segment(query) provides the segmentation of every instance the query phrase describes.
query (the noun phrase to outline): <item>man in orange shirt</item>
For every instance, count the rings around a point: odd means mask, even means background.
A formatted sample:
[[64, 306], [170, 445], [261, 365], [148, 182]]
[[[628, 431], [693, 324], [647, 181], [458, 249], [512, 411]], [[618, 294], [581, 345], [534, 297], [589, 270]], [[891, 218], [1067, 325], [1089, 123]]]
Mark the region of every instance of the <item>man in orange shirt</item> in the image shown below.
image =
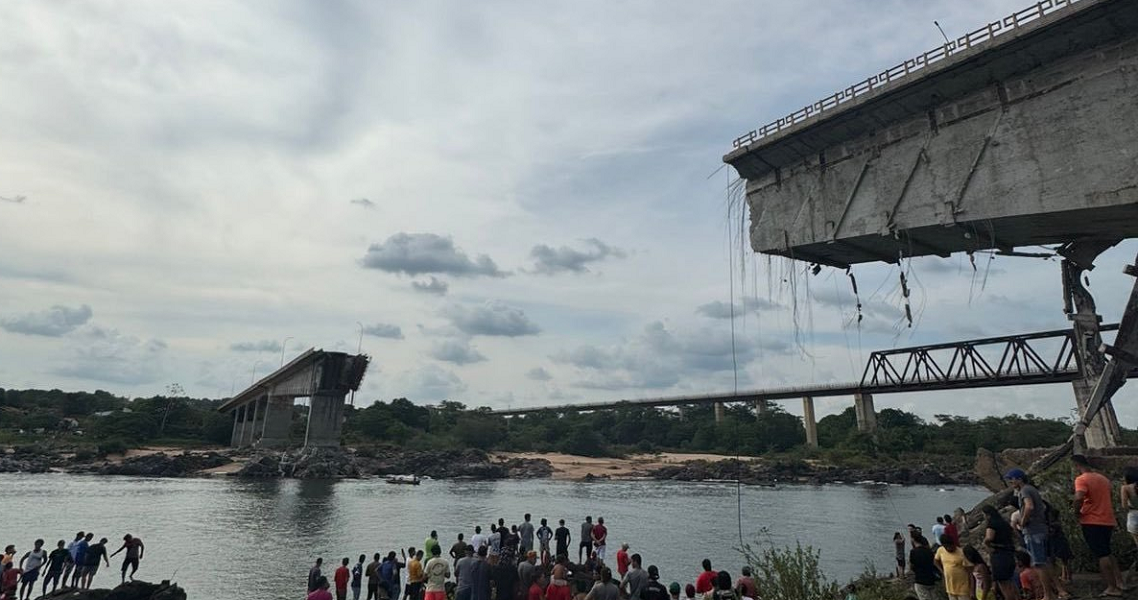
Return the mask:
[[1107, 586], [1101, 596], [1121, 597], [1123, 593], [1119, 568], [1111, 552], [1111, 539], [1112, 533], [1117, 524], [1112, 504], [1112, 488], [1109, 480], [1091, 467], [1085, 456], [1073, 454], [1072, 461], [1080, 474], [1075, 479], [1074, 510], [1078, 518], [1086, 543], [1094, 556], [1099, 560], [1100, 574]]

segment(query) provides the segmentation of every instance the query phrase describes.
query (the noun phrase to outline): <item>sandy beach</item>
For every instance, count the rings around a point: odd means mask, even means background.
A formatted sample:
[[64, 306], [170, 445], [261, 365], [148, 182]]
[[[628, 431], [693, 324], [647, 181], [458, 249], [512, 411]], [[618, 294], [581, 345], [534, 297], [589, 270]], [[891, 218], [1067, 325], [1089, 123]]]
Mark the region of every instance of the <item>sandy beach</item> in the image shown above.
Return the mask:
[[[730, 456], [711, 454], [668, 453], [628, 455], [624, 457], [588, 457], [554, 453], [493, 453], [494, 457], [500, 459], [520, 458], [548, 460], [553, 466], [553, 479], [564, 480], [580, 480], [591, 474], [598, 477], [627, 478], [642, 472], [688, 461], [703, 460], [714, 462], [734, 458]], [[747, 460], [753, 457], [740, 457]]]

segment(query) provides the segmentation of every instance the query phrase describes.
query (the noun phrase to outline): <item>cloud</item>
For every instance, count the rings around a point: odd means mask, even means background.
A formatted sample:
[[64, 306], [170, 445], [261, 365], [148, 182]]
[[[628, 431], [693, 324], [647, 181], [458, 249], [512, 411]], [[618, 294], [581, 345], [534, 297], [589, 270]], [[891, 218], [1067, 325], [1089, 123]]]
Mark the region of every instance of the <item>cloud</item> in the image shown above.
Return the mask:
[[583, 250], [562, 246], [556, 249], [544, 244], [535, 245], [531, 250], [530, 255], [535, 261], [531, 272], [539, 274], [551, 275], [568, 272], [577, 273], [584, 273], [589, 271], [587, 265], [609, 258], [623, 258], [627, 255], [623, 250], [608, 245], [595, 238], [590, 238], [583, 241], [590, 247]]
[[525, 372], [526, 378], [536, 381], [548, 381], [552, 379], [552, 377], [547, 370], [541, 367], [535, 367]]
[[447, 282], [431, 276], [427, 281], [412, 281], [411, 285], [414, 290], [418, 292], [437, 295], [446, 295], [448, 291], [449, 287]]
[[404, 371], [395, 376], [392, 383], [394, 394], [404, 396], [417, 403], [455, 399], [457, 395], [464, 393], [468, 386], [453, 372], [434, 364], [428, 363], [417, 368]]
[[531, 321], [521, 309], [511, 307], [497, 301], [489, 301], [482, 305], [474, 306], [452, 305], [442, 312], [458, 330], [470, 335], [501, 336], [512, 337], [534, 335], [541, 331], [540, 327]]
[[764, 351], [784, 356], [794, 351], [790, 343], [773, 339], [749, 339], [737, 340], [733, 348], [729, 331], [707, 328], [678, 332], [671, 331], [659, 320], [645, 326], [636, 338], [605, 348], [587, 344], [554, 354], [550, 358], [556, 363], [569, 365], [576, 368], [580, 377], [573, 385], [581, 388], [607, 390], [640, 389], [664, 389], [674, 387], [686, 378], [732, 371], [738, 365], [741, 372]]
[[72, 349], [72, 356], [67, 363], [52, 370], [53, 374], [66, 377], [111, 383], [134, 385], [159, 381], [163, 375], [162, 360], [168, 345], [160, 339], [144, 340], [134, 336], [126, 335], [115, 329], [92, 326], [82, 331], [83, 344]]
[[367, 198], [362, 197], [350, 200], [349, 203], [355, 205], [371, 210], [377, 207], [376, 203]]
[[733, 305], [727, 302], [715, 301], [701, 305], [696, 309], [696, 313], [709, 318], [720, 319], [740, 318], [749, 312], [758, 313], [769, 311], [784, 310], [786, 306], [767, 300], [753, 297], [743, 299], [743, 303]]
[[471, 346], [468, 339], [453, 338], [434, 342], [428, 354], [434, 359], [459, 365], [463, 365], [487, 360], [488, 359], [475, 348]]
[[376, 337], [394, 339], [403, 339], [404, 337], [400, 327], [396, 325], [384, 323], [377, 323], [364, 326], [362, 330], [364, 334]]
[[281, 342], [273, 340], [262, 340], [258, 341], [253, 341], [232, 343], [229, 348], [233, 351], [240, 352], [280, 352], [282, 349]]
[[26, 196], [21, 195], [17, 195], [12, 197], [8, 197], [0, 196], [0, 201], [17, 204], [22, 204], [27, 200]]
[[84, 304], [76, 308], [59, 305], [55, 305], [47, 309], [0, 320], [0, 328], [13, 333], [51, 337], [60, 337], [87, 323], [94, 313], [89, 305]]
[[401, 232], [390, 237], [383, 243], [371, 245], [362, 260], [363, 267], [394, 273], [400, 273], [412, 276], [435, 273], [461, 277], [505, 277], [506, 273], [502, 272], [491, 258], [483, 253], [472, 259], [463, 251], [455, 246], [451, 238], [429, 233], [407, 233]]

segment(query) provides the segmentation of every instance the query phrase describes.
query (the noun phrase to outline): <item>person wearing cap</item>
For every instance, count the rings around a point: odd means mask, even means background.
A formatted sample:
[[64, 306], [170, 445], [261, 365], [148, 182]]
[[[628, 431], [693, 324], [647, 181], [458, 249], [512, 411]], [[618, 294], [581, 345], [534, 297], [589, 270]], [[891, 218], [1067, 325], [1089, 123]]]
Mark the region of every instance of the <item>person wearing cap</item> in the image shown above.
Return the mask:
[[1078, 518], [1084, 538], [1092, 554], [1098, 559], [1100, 575], [1107, 587], [1100, 596], [1121, 597], [1123, 593], [1121, 578], [1118, 565], [1111, 553], [1111, 536], [1117, 524], [1112, 502], [1112, 489], [1110, 481], [1104, 476], [1093, 469], [1084, 455], [1072, 455], [1072, 462], [1079, 473], [1074, 482], [1074, 511]]
[[1020, 518], [1019, 523], [1026, 552], [1031, 556], [1031, 566], [1043, 588], [1044, 594], [1043, 600], [1055, 600], [1057, 590], [1059, 599], [1064, 600], [1070, 597], [1061, 581], [1052, 575], [1048, 559], [1048, 526], [1046, 514], [1046, 506], [1042, 497], [1038, 491], [1031, 483], [1023, 470], [1015, 468], [1008, 471], [1005, 478], [1016, 492], [1016, 496], [1019, 501]]
[[629, 569], [630, 559], [628, 552], [629, 544], [626, 542], [621, 544], [620, 548], [616, 554], [617, 572], [622, 578], [627, 574]]
[[[641, 590], [641, 600], [670, 600], [669, 591], [664, 585], [659, 582], [659, 573], [657, 565], [650, 565], [647, 569], [648, 581]], [[677, 594], [678, 592], [678, 584], [677, 586]]]
[[638, 554], [633, 554], [630, 558], [630, 563], [631, 567], [622, 578], [620, 585], [622, 596], [634, 600], [641, 600], [641, 594], [644, 588], [650, 579], [648, 574], [642, 568], [642, 557]]
[[669, 589], [670, 600], [680, 600], [680, 595], [682, 590], [680, 584], [674, 581], [669, 584], [668, 591]]

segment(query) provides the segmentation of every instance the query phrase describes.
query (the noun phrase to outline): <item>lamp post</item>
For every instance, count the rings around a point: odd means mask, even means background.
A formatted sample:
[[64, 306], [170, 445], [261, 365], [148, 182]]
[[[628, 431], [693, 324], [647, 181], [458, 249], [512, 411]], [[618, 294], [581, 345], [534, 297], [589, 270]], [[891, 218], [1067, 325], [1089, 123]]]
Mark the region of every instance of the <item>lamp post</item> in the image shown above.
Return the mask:
[[262, 362], [264, 362], [260, 359], [258, 359], [254, 364], [252, 370], [251, 376], [251, 380], [250, 384], [252, 385], [255, 381], [255, 375], [257, 366]]
[[285, 351], [287, 344], [288, 340], [295, 339], [291, 336], [285, 338], [282, 342], [281, 355], [281, 366], [283, 366], [285, 355]]
[[359, 328], [359, 339], [357, 349], [357, 354], [360, 354], [362, 351], [362, 340], [364, 332], [364, 327], [361, 322], [357, 321], [357, 324]]

